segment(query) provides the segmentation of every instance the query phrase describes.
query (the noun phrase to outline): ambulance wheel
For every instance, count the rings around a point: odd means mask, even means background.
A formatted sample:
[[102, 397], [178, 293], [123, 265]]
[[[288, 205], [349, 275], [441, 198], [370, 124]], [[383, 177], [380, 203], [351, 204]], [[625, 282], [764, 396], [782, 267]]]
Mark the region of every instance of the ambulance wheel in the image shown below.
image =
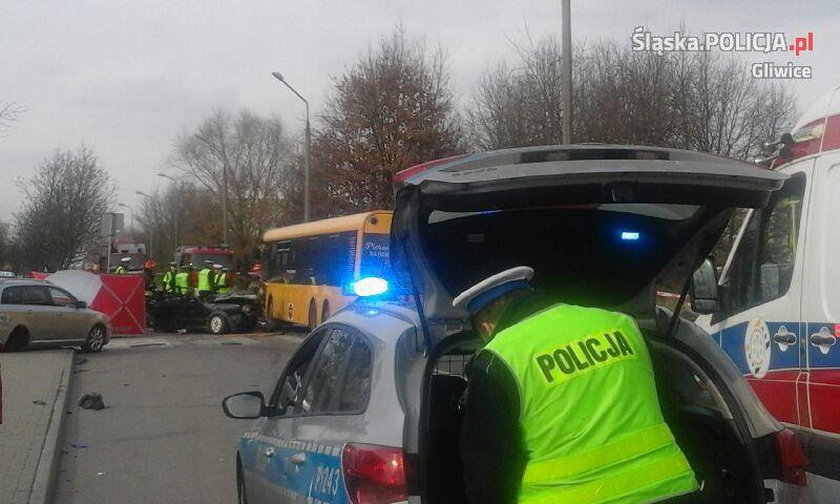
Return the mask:
[[310, 331], [314, 330], [318, 326], [317, 319], [317, 311], [315, 301], [311, 300], [309, 307], [309, 311], [308, 326]]
[[228, 330], [230, 325], [226, 315], [222, 313], [212, 313], [208, 319], [208, 329], [210, 333], [216, 335], [220, 335], [225, 334]]

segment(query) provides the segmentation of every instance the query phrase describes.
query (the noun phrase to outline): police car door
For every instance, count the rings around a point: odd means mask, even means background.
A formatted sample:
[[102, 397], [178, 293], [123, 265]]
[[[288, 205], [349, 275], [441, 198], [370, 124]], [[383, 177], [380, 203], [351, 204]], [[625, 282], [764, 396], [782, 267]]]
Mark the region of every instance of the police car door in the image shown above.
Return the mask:
[[[285, 460], [291, 453], [288, 447], [293, 438], [292, 427], [297, 414], [296, 410], [301, 398], [306, 377], [311, 368], [326, 334], [326, 330], [318, 330], [309, 336], [294, 353], [277, 383], [268, 404], [269, 410], [275, 412], [270, 416], [259, 420], [257, 425], [245, 435], [240, 443], [240, 452], [244, 474], [245, 492], [249, 502], [258, 504], [264, 502], [292, 502], [297, 467], [294, 463], [290, 464]], [[280, 500], [277, 495], [283, 496]]]
[[348, 503], [341, 467], [341, 454], [344, 443], [350, 439], [337, 440], [333, 438], [329, 443], [322, 442], [321, 436], [333, 417], [357, 414], [360, 401], [367, 403], [367, 396], [356, 399], [351, 395], [343, 394], [347, 384], [356, 384], [359, 369], [370, 370], [370, 350], [360, 336], [343, 326], [329, 325], [321, 328], [323, 339], [318, 352], [304, 379], [302, 392], [298, 397], [288, 423], [275, 435], [278, 440], [274, 455], [275, 470], [281, 475], [280, 484], [274, 487], [273, 502], [305, 503]]
[[713, 316], [711, 329], [723, 349], [746, 377], [768, 410], [780, 421], [795, 424], [807, 421], [806, 367], [807, 343], [800, 320], [803, 270], [802, 261], [805, 239], [802, 223], [807, 209], [807, 181], [813, 162], [804, 170], [793, 174], [781, 190], [773, 195], [767, 207], [750, 213], [735, 250], [722, 277], [722, 309]]

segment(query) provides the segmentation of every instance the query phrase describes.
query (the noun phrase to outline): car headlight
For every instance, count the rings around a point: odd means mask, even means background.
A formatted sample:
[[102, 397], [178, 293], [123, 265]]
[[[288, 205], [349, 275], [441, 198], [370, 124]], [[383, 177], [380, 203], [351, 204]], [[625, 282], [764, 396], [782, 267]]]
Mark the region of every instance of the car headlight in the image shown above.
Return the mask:
[[250, 314], [252, 311], [253, 307], [250, 305], [243, 305], [242, 308], [243, 313], [248, 314]]

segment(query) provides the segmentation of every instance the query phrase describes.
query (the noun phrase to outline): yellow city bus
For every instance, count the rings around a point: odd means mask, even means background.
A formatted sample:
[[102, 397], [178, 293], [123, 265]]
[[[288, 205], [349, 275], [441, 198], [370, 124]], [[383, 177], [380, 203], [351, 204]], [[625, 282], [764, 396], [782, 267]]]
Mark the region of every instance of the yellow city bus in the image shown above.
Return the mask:
[[381, 275], [387, 267], [392, 211], [374, 211], [267, 230], [262, 237], [264, 246], [261, 263], [263, 298], [266, 319], [273, 323], [291, 323], [314, 327], [355, 298], [350, 294], [349, 285], [363, 277]]

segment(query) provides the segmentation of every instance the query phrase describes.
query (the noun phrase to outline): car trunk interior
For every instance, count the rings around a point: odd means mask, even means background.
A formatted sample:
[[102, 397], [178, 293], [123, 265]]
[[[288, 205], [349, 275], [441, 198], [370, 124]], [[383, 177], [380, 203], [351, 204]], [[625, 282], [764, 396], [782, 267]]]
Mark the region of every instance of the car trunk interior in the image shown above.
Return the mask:
[[[703, 487], [702, 494], [690, 502], [763, 502], [760, 488], [756, 489], [755, 456], [751, 442], [743, 441], [743, 419], [734, 418], [725, 398], [725, 384], [718, 383], [696, 364], [700, 356], [687, 357], [675, 339], [665, 335], [668, 325], [655, 317], [655, 286], [663, 282], [681, 288], [699, 258], [706, 256], [728, 216], [727, 210], [693, 205], [630, 204], [599, 204], [469, 212], [429, 210], [422, 216], [420, 233], [424, 262], [451, 298], [489, 275], [523, 264], [535, 269], [531, 285], [555, 301], [622, 311], [636, 317], [642, 328], [655, 325], [655, 329], [643, 329], [651, 352], [663, 413]], [[420, 454], [423, 503], [465, 503], [459, 448], [461, 428], [461, 398], [466, 387], [465, 367], [480, 343], [467, 331], [450, 335], [431, 352], [426, 376], [421, 424]], [[683, 257], [678, 279], [669, 279], [663, 274], [688, 247], [695, 256]], [[713, 233], [709, 246], [689, 247], [695, 237]], [[707, 225], [713, 219], [722, 223], [710, 231]]]
[[[685, 502], [710, 503], [737, 502], [763, 502], [763, 496], [754, 484], [758, 477], [750, 460], [754, 459], [751, 445], [743, 440], [738, 423], [714, 379], [701, 369], [672, 342], [662, 341], [661, 333], [644, 330], [653, 362], [661, 408], [666, 421], [694, 471], [703, 491]], [[461, 399], [466, 388], [465, 366], [480, 343], [467, 332], [452, 339], [438, 355], [431, 356], [425, 389], [421, 428], [422, 495], [424, 503], [445, 504], [470, 502], [465, 495], [459, 442], [462, 426]]]

